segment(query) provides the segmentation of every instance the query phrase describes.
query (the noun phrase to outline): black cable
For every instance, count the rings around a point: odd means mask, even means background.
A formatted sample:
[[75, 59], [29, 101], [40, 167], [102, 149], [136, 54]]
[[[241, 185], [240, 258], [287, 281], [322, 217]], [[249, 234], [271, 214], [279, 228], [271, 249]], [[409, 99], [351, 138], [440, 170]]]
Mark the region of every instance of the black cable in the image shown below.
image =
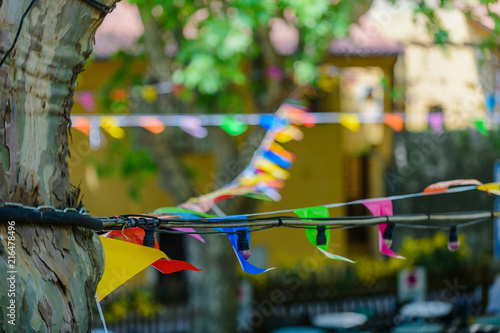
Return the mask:
[[0, 222], [4, 222], [13, 221], [23, 223], [36, 223], [45, 224], [68, 225], [75, 225], [100, 231], [104, 228], [100, 220], [84, 215], [78, 213], [54, 211], [43, 211], [35, 209], [1, 207], [0, 212]]
[[[170, 229], [166, 229], [162, 228], [161, 229], [157, 229], [156, 232], [172, 234], [176, 234], [187, 235], [191, 234], [204, 235], [220, 235], [235, 234], [239, 233], [237, 231], [233, 232], [210, 231], [201, 231], [189, 232]], [[273, 226], [267, 226], [248, 230], [247, 232], [251, 233], [254, 232], [279, 227], [275, 225], [271, 225]], [[121, 230], [121, 228], [117, 229], [113, 229], [116, 230]]]
[[459, 228], [462, 228], [471, 226], [477, 224], [487, 221], [491, 220], [493, 218], [483, 218], [485, 219], [480, 219], [471, 221], [464, 223], [456, 225], [458, 229]]
[[[298, 217], [292, 216], [279, 216], [277, 217], [266, 217], [244, 218], [230, 219], [210, 218], [188, 219], [176, 217], [170, 218], [158, 218], [158, 222], [169, 223], [167, 222], [184, 223], [211, 223], [254, 222], [280, 219], [282, 220], [277, 222], [283, 224], [283, 219], [297, 221], [299, 222], [304, 220], [311, 221], [326, 221], [347, 220], [351, 219], [356, 220], [369, 220], [375, 218], [374, 216], [357, 216], [335, 217], [309, 218]], [[115, 217], [119, 218], [142, 217], [151, 219], [155, 216], [150, 215], [132, 214], [126, 215], [119, 215]]]
[[116, 7], [116, 4], [112, 6], [109, 6], [100, 2], [96, 0], [81, 0], [83, 1], [102, 12], [106, 13], [107, 14], [111, 13]]
[[[95, 218], [77, 213], [49, 210], [51, 211], [40, 210], [33, 208], [20, 207], [18, 208], [0, 207], [0, 222], [6, 222], [12, 220], [28, 223], [57, 224], [62, 225], [66, 224], [75, 225], [100, 231], [104, 230], [102, 218]], [[161, 219], [156, 216], [137, 214], [129, 214], [112, 217], [108, 219], [117, 219], [121, 220], [111, 227], [105, 228], [108, 230], [121, 230], [125, 226], [130, 227], [137, 226], [143, 228], [147, 226], [155, 228], [157, 232], [173, 233], [178, 234], [185, 234], [186, 232], [171, 230], [168, 222], [188, 222], [186, 221], [199, 222], [203, 219], [183, 220], [185, 219]], [[373, 226], [381, 224], [378, 222], [361, 224], [349, 224], [335, 225], [335, 220], [340, 219], [344, 220], [350, 217], [329, 217], [331, 218], [310, 218], [307, 220], [325, 220], [333, 222], [334, 225], [324, 226], [325, 230], [344, 229], [348, 229]], [[265, 226], [253, 227], [250, 222], [248, 226], [252, 228], [247, 232], [254, 232], [279, 227], [293, 228], [300, 229], [313, 228], [314, 226], [275, 224]], [[442, 230], [449, 228], [449, 226], [445, 226], [410, 224], [401, 223], [396, 226], [404, 228], [423, 229]], [[458, 228], [463, 228], [487, 221], [491, 220], [491, 217], [472, 220], [459, 224], [453, 221]], [[227, 222], [231, 221], [238, 222], [264, 221], [277, 218], [230, 219], [222, 219], [221, 222]], [[223, 235], [226, 234], [233, 234], [237, 232], [205, 231], [202, 232], [195, 231], [186, 234], [215, 234]], [[204, 219], [207, 224], [218, 221]], [[291, 217], [279, 217], [279, 220], [286, 219]], [[360, 217], [351, 217], [358, 219]], [[293, 221], [297, 218], [291, 218]], [[365, 217], [368, 219], [373, 217]]]
[[36, 0], [32, 0], [30, 4], [23, 14], [21, 18], [20, 22], [16, 35], [12, 44], [10, 48], [5, 54], [0, 62], [0, 67], [2, 66], [5, 61], [7, 57], [11, 52], [14, 48], [17, 42], [24, 20], [24, 19], [31, 9], [33, 5]]
[[[168, 226], [163, 225], [162, 227], [156, 230], [156, 232], [174, 234], [181, 234], [216, 235], [236, 234], [237, 232], [206, 231], [199, 231], [187, 232], [170, 229]], [[436, 226], [430, 225], [408, 224], [396, 224], [398, 228], [418, 229], [433, 230], [445, 230], [449, 228], [449, 226]], [[315, 226], [282, 225], [271, 225], [252, 229], [247, 232], [253, 232], [280, 227], [298, 229], [314, 228]], [[376, 226], [381, 223], [369, 223], [371, 224], [352, 225], [325, 226], [325, 230], [348, 229]], [[484, 218], [467, 222], [460, 224], [456, 224], [457, 228], [463, 228], [488, 221], [491, 219], [489, 218]], [[111, 228], [107, 228], [107, 230], [121, 230], [124, 226], [115, 226]]]

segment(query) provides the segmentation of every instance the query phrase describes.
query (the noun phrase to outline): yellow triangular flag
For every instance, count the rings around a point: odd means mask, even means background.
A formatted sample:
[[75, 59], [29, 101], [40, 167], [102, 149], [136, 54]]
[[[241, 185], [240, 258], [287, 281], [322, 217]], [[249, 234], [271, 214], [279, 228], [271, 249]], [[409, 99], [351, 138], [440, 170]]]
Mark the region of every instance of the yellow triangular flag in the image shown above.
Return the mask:
[[101, 235], [100, 239], [104, 250], [105, 258], [105, 265], [103, 275], [97, 287], [97, 292], [99, 302], [110, 293], [132, 277], [156, 261], [163, 258], [168, 259], [167, 255], [163, 252], [149, 247], [143, 246], [120, 240], [103, 237]]
[[339, 123], [348, 129], [353, 132], [357, 132], [360, 128], [360, 123], [359, 116], [356, 114], [341, 114], [339, 118]]
[[141, 88], [141, 95], [146, 102], [151, 103], [155, 102], [156, 101], [158, 97], [158, 93], [156, 87], [152, 85], [148, 85]]
[[485, 191], [487, 191], [491, 194], [500, 195], [500, 187], [499, 189], [500, 184], [498, 183], [492, 182], [494, 183], [489, 183], [477, 186], [477, 190]]
[[111, 116], [103, 116], [101, 117], [100, 126], [114, 138], [119, 139], [123, 138], [125, 136], [125, 132], [120, 126], [119, 128], [119, 123], [117, 119], [115, 117]]
[[290, 176], [290, 172], [282, 168], [274, 163], [263, 157], [256, 157], [254, 161], [254, 166], [266, 172], [272, 176], [278, 179], [287, 180]]

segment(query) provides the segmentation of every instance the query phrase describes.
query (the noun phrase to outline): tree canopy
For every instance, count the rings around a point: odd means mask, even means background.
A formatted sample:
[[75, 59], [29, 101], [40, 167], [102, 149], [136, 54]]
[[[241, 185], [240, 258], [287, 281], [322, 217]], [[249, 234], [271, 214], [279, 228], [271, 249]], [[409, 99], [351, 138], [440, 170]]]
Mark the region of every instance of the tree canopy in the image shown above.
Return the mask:
[[[246, 0], [242, 1], [204, 1], [180, 0], [168, 2], [157, 0], [132, 0], [137, 4], [146, 27], [144, 39], [145, 51], [152, 63], [157, 67], [159, 62], [164, 62], [162, 72], [155, 71], [155, 75], [170, 78], [175, 82], [183, 84], [187, 90], [210, 96], [221, 94], [218, 99], [224, 98], [236, 86], [257, 93], [262, 93], [266, 81], [287, 79], [298, 85], [313, 84], [319, 76], [318, 65], [323, 61], [333, 39], [344, 37], [348, 34], [350, 25], [369, 9], [374, 0], [335, 1], [325, 0], [306, 1], [302, 0], [270, 1]], [[449, 33], [442, 28], [436, 8], [453, 8], [454, 2], [450, 0], [430, 1], [420, 0], [411, 5], [414, 14], [426, 16], [428, 30], [433, 34], [437, 43], [446, 43]], [[481, 0], [488, 10], [488, 16], [495, 21], [494, 33], [500, 33], [500, 18], [492, 9], [495, 1]], [[386, 2], [398, 5], [396, 0]], [[160, 48], [163, 52], [154, 51], [153, 48]], [[160, 53], [166, 59], [158, 59]], [[405, 7], [410, 4], [400, 1]]]

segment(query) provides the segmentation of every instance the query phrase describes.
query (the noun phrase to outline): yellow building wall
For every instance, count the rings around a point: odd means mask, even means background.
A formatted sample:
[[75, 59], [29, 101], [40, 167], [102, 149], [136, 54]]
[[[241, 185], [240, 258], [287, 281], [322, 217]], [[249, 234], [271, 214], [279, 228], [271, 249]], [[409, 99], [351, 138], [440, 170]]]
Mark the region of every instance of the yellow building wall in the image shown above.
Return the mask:
[[404, 67], [402, 75], [403, 80], [402, 84], [406, 89], [406, 97], [405, 110], [407, 118], [406, 129], [412, 131], [422, 131], [428, 128], [427, 122], [429, 109], [434, 106], [442, 107], [445, 118], [445, 127], [449, 130], [463, 129], [471, 126], [471, 122], [485, 115], [484, 98], [484, 92], [480, 82], [477, 47], [488, 35], [487, 31], [472, 21], [467, 19], [462, 11], [455, 9], [435, 11], [445, 30], [449, 33], [449, 43], [444, 46], [434, 45], [432, 36], [426, 27], [426, 21], [421, 15], [414, 20], [412, 11], [407, 8], [398, 9], [388, 6], [369, 12], [368, 16], [372, 22], [386, 37], [398, 41], [404, 45]]
[[484, 93], [480, 83], [476, 57], [472, 47], [462, 47], [448, 46], [445, 51], [436, 47], [430, 49], [417, 45], [407, 45], [405, 53], [407, 99], [406, 108], [408, 122], [406, 128], [411, 131], [422, 131], [427, 129], [427, 119], [430, 108], [435, 105], [441, 105], [445, 116], [445, 125], [448, 130], [466, 129], [475, 120], [485, 115], [484, 98]]

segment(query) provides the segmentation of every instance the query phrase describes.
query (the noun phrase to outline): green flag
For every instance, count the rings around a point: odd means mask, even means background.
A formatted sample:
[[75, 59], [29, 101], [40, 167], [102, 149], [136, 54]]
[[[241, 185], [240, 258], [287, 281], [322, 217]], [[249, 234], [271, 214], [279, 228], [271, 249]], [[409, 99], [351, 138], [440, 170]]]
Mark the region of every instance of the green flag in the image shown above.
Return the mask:
[[[318, 207], [303, 208], [294, 210], [294, 213], [305, 220], [308, 218], [328, 218], [329, 214], [328, 209], [324, 206], [316, 206]], [[314, 245], [326, 251], [327, 252], [330, 235], [330, 230], [328, 229], [325, 230], [326, 240], [326, 245], [318, 245], [317, 242], [318, 229], [317, 226], [306, 226], [306, 235], [309, 241]]]

